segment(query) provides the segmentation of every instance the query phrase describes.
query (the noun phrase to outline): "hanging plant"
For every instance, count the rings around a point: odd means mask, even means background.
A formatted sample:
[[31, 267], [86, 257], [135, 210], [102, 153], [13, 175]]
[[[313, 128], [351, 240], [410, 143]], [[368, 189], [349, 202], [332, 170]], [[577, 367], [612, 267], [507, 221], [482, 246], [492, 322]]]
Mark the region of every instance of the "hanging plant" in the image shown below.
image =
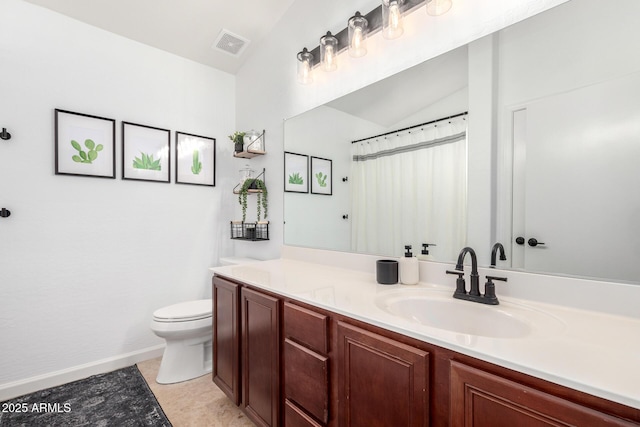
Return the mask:
[[246, 223], [247, 198], [250, 189], [254, 189], [261, 190], [261, 192], [257, 193], [257, 221], [260, 221], [262, 212], [264, 211], [264, 218], [266, 219], [268, 212], [268, 194], [266, 185], [262, 179], [246, 179], [239, 190], [238, 201], [242, 208], [242, 221]]

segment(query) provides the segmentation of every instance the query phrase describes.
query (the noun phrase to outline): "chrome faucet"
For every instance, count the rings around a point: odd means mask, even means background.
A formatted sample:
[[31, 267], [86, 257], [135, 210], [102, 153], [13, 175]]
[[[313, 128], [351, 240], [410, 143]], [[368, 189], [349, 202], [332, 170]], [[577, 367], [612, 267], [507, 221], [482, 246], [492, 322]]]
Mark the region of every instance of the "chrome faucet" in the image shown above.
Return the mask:
[[[487, 281], [485, 285], [485, 295], [481, 294], [479, 288], [479, 277], [477, 265], [477, 257], [475, 251], [469, 247], [465, 247], [460, 252], [455, 269], [454, 271], [447, 270], [446, 273], [458, 275], [456, 282], [456, 289], [453, 295], [454, 298], [466, 300], [486, 304], [495, 305], [500, 304], [495, 294], [495, 285], [492, 280], [500, 280], [506, 282], [507, 278], [487, 276]], [[467, 294], [464, 276], [464, 258], [468, 252], [471, 256], [472, 270], [470, 276], [471, 283], [469, 292]]]
[[498, 242], [493, 245], [491, 253], [491, 265], [490, 263], [491, 268], [495, 268], [496, 266], [496, 257], [498, 250], [499, 252], [501, 262], [502, 261], [506, 261], [507, 259], [505, 255], [504, 246], [500, 243]]

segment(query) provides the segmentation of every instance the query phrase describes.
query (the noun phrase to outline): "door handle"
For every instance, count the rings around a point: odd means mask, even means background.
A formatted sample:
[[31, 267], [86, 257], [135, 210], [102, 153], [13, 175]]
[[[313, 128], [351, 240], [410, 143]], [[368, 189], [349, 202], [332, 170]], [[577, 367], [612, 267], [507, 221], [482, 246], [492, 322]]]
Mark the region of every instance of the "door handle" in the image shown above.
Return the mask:
[[534, 238], [530, 238], [527, 243], [532, 247], [535, 247], [539, 245], [543, 246], [546, 244], [542, 242], [540, 242]]

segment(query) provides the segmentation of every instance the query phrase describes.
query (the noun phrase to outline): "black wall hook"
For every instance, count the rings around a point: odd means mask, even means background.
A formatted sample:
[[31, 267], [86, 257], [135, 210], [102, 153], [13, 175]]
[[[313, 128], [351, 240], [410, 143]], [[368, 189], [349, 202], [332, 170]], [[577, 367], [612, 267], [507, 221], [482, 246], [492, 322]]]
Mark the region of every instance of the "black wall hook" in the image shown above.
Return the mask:
[[11, 134], [7, 132], [6, 128], [2, 128], [2, 132], [0, 134], [0, 139], [4, 140], [8, 140], [11, 139]]
[[0, 210], [0, 217], [5, 218], [9, 217], [11, 214], [11, 213], [8, 209], [4, 208], [3, 208], [1, 209]]

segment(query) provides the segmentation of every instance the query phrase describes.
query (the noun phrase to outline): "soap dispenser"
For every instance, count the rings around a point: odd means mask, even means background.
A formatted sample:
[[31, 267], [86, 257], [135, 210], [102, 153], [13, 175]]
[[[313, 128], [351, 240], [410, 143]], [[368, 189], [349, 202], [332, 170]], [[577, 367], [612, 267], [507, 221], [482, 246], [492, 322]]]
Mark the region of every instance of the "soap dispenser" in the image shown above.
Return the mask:
[[413, 255], [411, 251], [412, 247], [411, 245], [406, 245], [404, 257], [399, 260], [400, 280], [402, 284], [410, 285], [414, 285], [418, 283], [419, 279], [419, 264], [417, 258], [413, 257]]
[[416, 256], [418, 259], [424, 261], [434, 261], [434, 260], [433, 256], [429, 253], [429, 247], [432, 246], [436, 246], [436, 244], [428, 243], [422, 243], [422, 248], [421, 255]]

